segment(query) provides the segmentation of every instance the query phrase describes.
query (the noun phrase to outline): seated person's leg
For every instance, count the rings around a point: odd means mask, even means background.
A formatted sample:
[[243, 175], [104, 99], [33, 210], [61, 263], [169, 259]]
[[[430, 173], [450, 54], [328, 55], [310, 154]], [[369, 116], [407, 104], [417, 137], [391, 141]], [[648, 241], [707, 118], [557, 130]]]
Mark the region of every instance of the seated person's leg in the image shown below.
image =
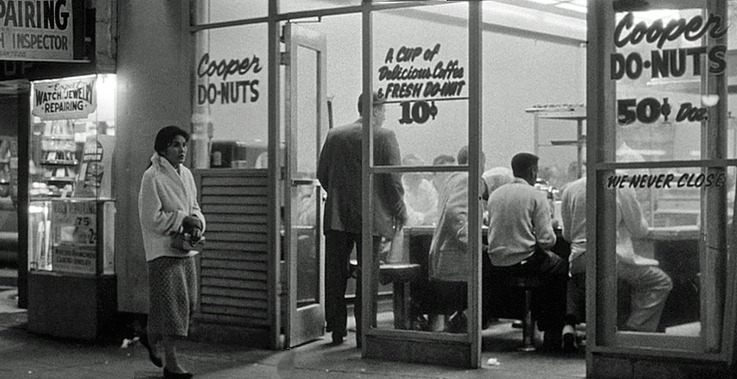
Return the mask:
[[585, 320], [585, 296], [586, 292], [585, 273], [585, 259], [583, 254], [570, 262], [570, 270], [571, 275], [567, 282], [566, 321], [567, 325], [575, 326]]
[[[428, 283], [429, 292], [433, 295], [432, 313], [430, 315], [430, 326], [432, 331], [438, 332], [442, 331], [457, 332], [465, 332], [465, 330], [460, 330], [462, 321], [465, 316], [463, 313], [467, 307], [467, 286], [466, 282], [461, 282], [437, 280], [430, 280]], [[452, 324], [450, 316], [454, 316], [455, 322]], [[464, 325], [462, 329], [466, 329]]]
[[673, 286], [671, 278], [663, 271], [659, 267], [645, 266], [638, 266], [619, 263], [617, 270], [618, 278], [627, 282], [632, 287], [631, 302], [631, 312], [626, 324], [626, 328], [630, 330], [652, 332], [656, 332], [667, 297]]
[[568, 262], [553, 253], [548, 251], [537, 250], [533, 259], [525, 265], [521, 266], [530, 274], [539, 274], [542, 280], [542, 287], [538, 289], [533, 297], [533, 311], [536, 313], [535, 318], [541, 331], [549, 331], [553, 334], [557, 334], [559, 339], [564, 323], [566, 308], [566, 290], [568, 274]]

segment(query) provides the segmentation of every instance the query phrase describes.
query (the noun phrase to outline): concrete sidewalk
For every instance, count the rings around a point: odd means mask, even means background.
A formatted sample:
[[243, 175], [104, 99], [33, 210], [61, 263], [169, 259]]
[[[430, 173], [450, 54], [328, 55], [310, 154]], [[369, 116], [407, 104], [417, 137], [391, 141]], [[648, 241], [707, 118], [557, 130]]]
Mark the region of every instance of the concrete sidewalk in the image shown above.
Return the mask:
[[[222, 379], [233, 378], [398, 378], [585, 378], [584, 351], [572, 354], [523, 353], [515, 351], [521, 340], [521, 331], [511, 328], [509, 321], [503, 321], [483, 331], [483, 368], [473, 370], [362, 359], [359, 350], [355, 348], [355, 336], [351, 332], [343, 345], [333, 347], [329, 343], [329, 334], [325, 338], [288, 351], [272, 351], [233, 346], [184, 341], [179, 348], [183, 365], [198, 378]], [[13, 287], [0, 287], [0, 378], [161, 378], [162, 370], [149, 363], [145, 349], [138, 343], [123, 349], [119, 343], [91, 344], [36, 335], [26, 331], [27, 315], [24, 310], [13, 309]], [[489, 358], [495, 358], [499, 365], [486, 365]]]

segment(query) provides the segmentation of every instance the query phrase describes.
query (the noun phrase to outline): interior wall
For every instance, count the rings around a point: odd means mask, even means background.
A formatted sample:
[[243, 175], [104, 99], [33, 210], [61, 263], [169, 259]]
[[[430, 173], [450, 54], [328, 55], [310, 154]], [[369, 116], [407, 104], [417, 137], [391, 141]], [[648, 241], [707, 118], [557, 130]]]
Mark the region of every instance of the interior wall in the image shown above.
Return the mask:
[[[586, 74], [582, 59], [586, 49], [573, 41], [566, 43], [541, 38], [534, 35], [524, 36], [487, 31], [484, 35], [483, 132], [483, 147], [487, 159], [486, 168], [501, 166], [509, 168], [512, 156], [521, 151], [534, 152], [534, 115], [524, 111], [534, 105], [557, 104], [585, 104], [585, 93], [582, 84]], [[556, 122], [541, 124], [540, 143], [548, 143], [552, 139], [575, 139], [576, 121]], [[569, 162], [576, 160], [575, 147], [540, 149], [540, 167], [555, 165], [565, 168]]]
[[137, 198], [141, 178], [153, 153], [153, 142], [159, 129], [167, 125], [175, 124], [190, 132], [191, 102], [191, 58], [193, 46], [189, 32], [189, 2], [171, 1], [120, 1], [119, 7], [117, 75], [118, 75], [116, 147], [115, 151], [113, 185], [117, 211], [116, 220], [116, 269], [118, 276], [118, 311], [148, 313], [148, 285], [147, 268], [139, 223]]
[[[583, 104], [585, 100], [585, 47], [581, 47], [577, 41], [551, 38], [532, 33], [508, 33], [489, 27], [483, 32], [483, 147], [486, 157], [486, 168], [497, 166], [508, 167], [512, 156], [519, 151], [534, 151], [533, 115], [524, 111], [535, 104]], [[357, 95], [361, 90], [361, 19], [359, 14], [324, 17], [320, 23], [309, 23], [303, 25], [326, 34], [328, 43], [327, 75], [328, 97], [333, 99], [333, 118], [336, 126], [354, 121], [358, 116], [356, 108]], [[397, 121], [401, 116], [399, 104], [388, 104], [385, 126], [396, 132], [402, 155], [413, 154], [421, 156], [427, 165], [439, 154], [456, 154], [467, 138], [467, 107], [465, 102], [438, 102], [439, 112], [437, 118], [422, 125], [400, 125]], [[387, 16], [375, 18], [374, 67], [380, 67], [387, 49], [380, 50], [375, 46], [391, 43], [412, 45], [395, 27], [388, 28], [386, 24], [401, 23], [401, 30], [417, 30], [413, 39], [425, 41], [423, 46], [443, 41], [442, 52], [448, 51], [452, 48], [443, 35], [456, 36], [466, 32], [460, 27], [451, 23], [430, 23], [408, 17], [393, 17], [385, 23]], [[541, 166], [547, 161], [563, 167], [576, 159], [575, 148], [541, 151]], [[569, 134], [575, 136], [575, 121], [552, 127], [551, 133], [557, 136]], [[464, 40], [443, 58], [460, 57], [467, 61]], [[393, 37], [397, 42], [386, 42]]]

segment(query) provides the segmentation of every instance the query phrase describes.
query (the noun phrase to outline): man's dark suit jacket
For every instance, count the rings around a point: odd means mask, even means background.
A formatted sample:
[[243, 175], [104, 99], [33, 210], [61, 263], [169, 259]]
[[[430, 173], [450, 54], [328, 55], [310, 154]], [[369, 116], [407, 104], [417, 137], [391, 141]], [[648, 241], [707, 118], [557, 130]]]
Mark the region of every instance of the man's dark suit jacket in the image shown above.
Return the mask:
[[[324, 231], [341, 231], [356, 234], [362, 234], [362, 186], [361, 169], [362, 147], [362, 120], [358, 119], [354, 123], [332, 129], [328, 134], [320, 155], [317, 177], [327, 194], [327, 201], [325, 207]], [[374, 178], [373, 198], [374, 204], [373, 235], [394, 238], [394, 226], [403, 224], [407, 217], [403, 198], [404, 192], [400, 174], [377, 174]], [[374, 132], [374, 165], [401, 165], [398, 143], [394, 131], [378, 127]]]

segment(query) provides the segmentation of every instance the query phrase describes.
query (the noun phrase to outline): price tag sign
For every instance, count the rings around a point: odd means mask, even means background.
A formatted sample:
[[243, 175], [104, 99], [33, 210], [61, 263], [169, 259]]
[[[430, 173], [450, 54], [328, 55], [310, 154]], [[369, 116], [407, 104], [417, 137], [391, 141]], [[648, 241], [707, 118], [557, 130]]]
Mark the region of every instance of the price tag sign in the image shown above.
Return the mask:
[[464, 96], [467, 86], [465, 78], [465, 68], [462, 62], [441, 49], [441, 43], [426, 46], [406, 46], [390, 47], [385, 54], [383, 65], [379, 68], [377, 77], [380, 83], [377, 93], [391, 103], [399, 103], [401, 108], [401, 117], [398, 121], [402, 125], [423, 124], [435, 120], [440, 110], [435, 101], [448, 100], [466, 100]]
[[411, 123], [423, 124], [428, 121], [430, 117], [434, 120], [438, 112], [438, 109], [433, 100], [429, 105], [427, 101], [419, 101], [413, 102], [408, 101], [399, 103], [402, 109], [402, 118], [398, 120], [400, 124], [413, 124]]

